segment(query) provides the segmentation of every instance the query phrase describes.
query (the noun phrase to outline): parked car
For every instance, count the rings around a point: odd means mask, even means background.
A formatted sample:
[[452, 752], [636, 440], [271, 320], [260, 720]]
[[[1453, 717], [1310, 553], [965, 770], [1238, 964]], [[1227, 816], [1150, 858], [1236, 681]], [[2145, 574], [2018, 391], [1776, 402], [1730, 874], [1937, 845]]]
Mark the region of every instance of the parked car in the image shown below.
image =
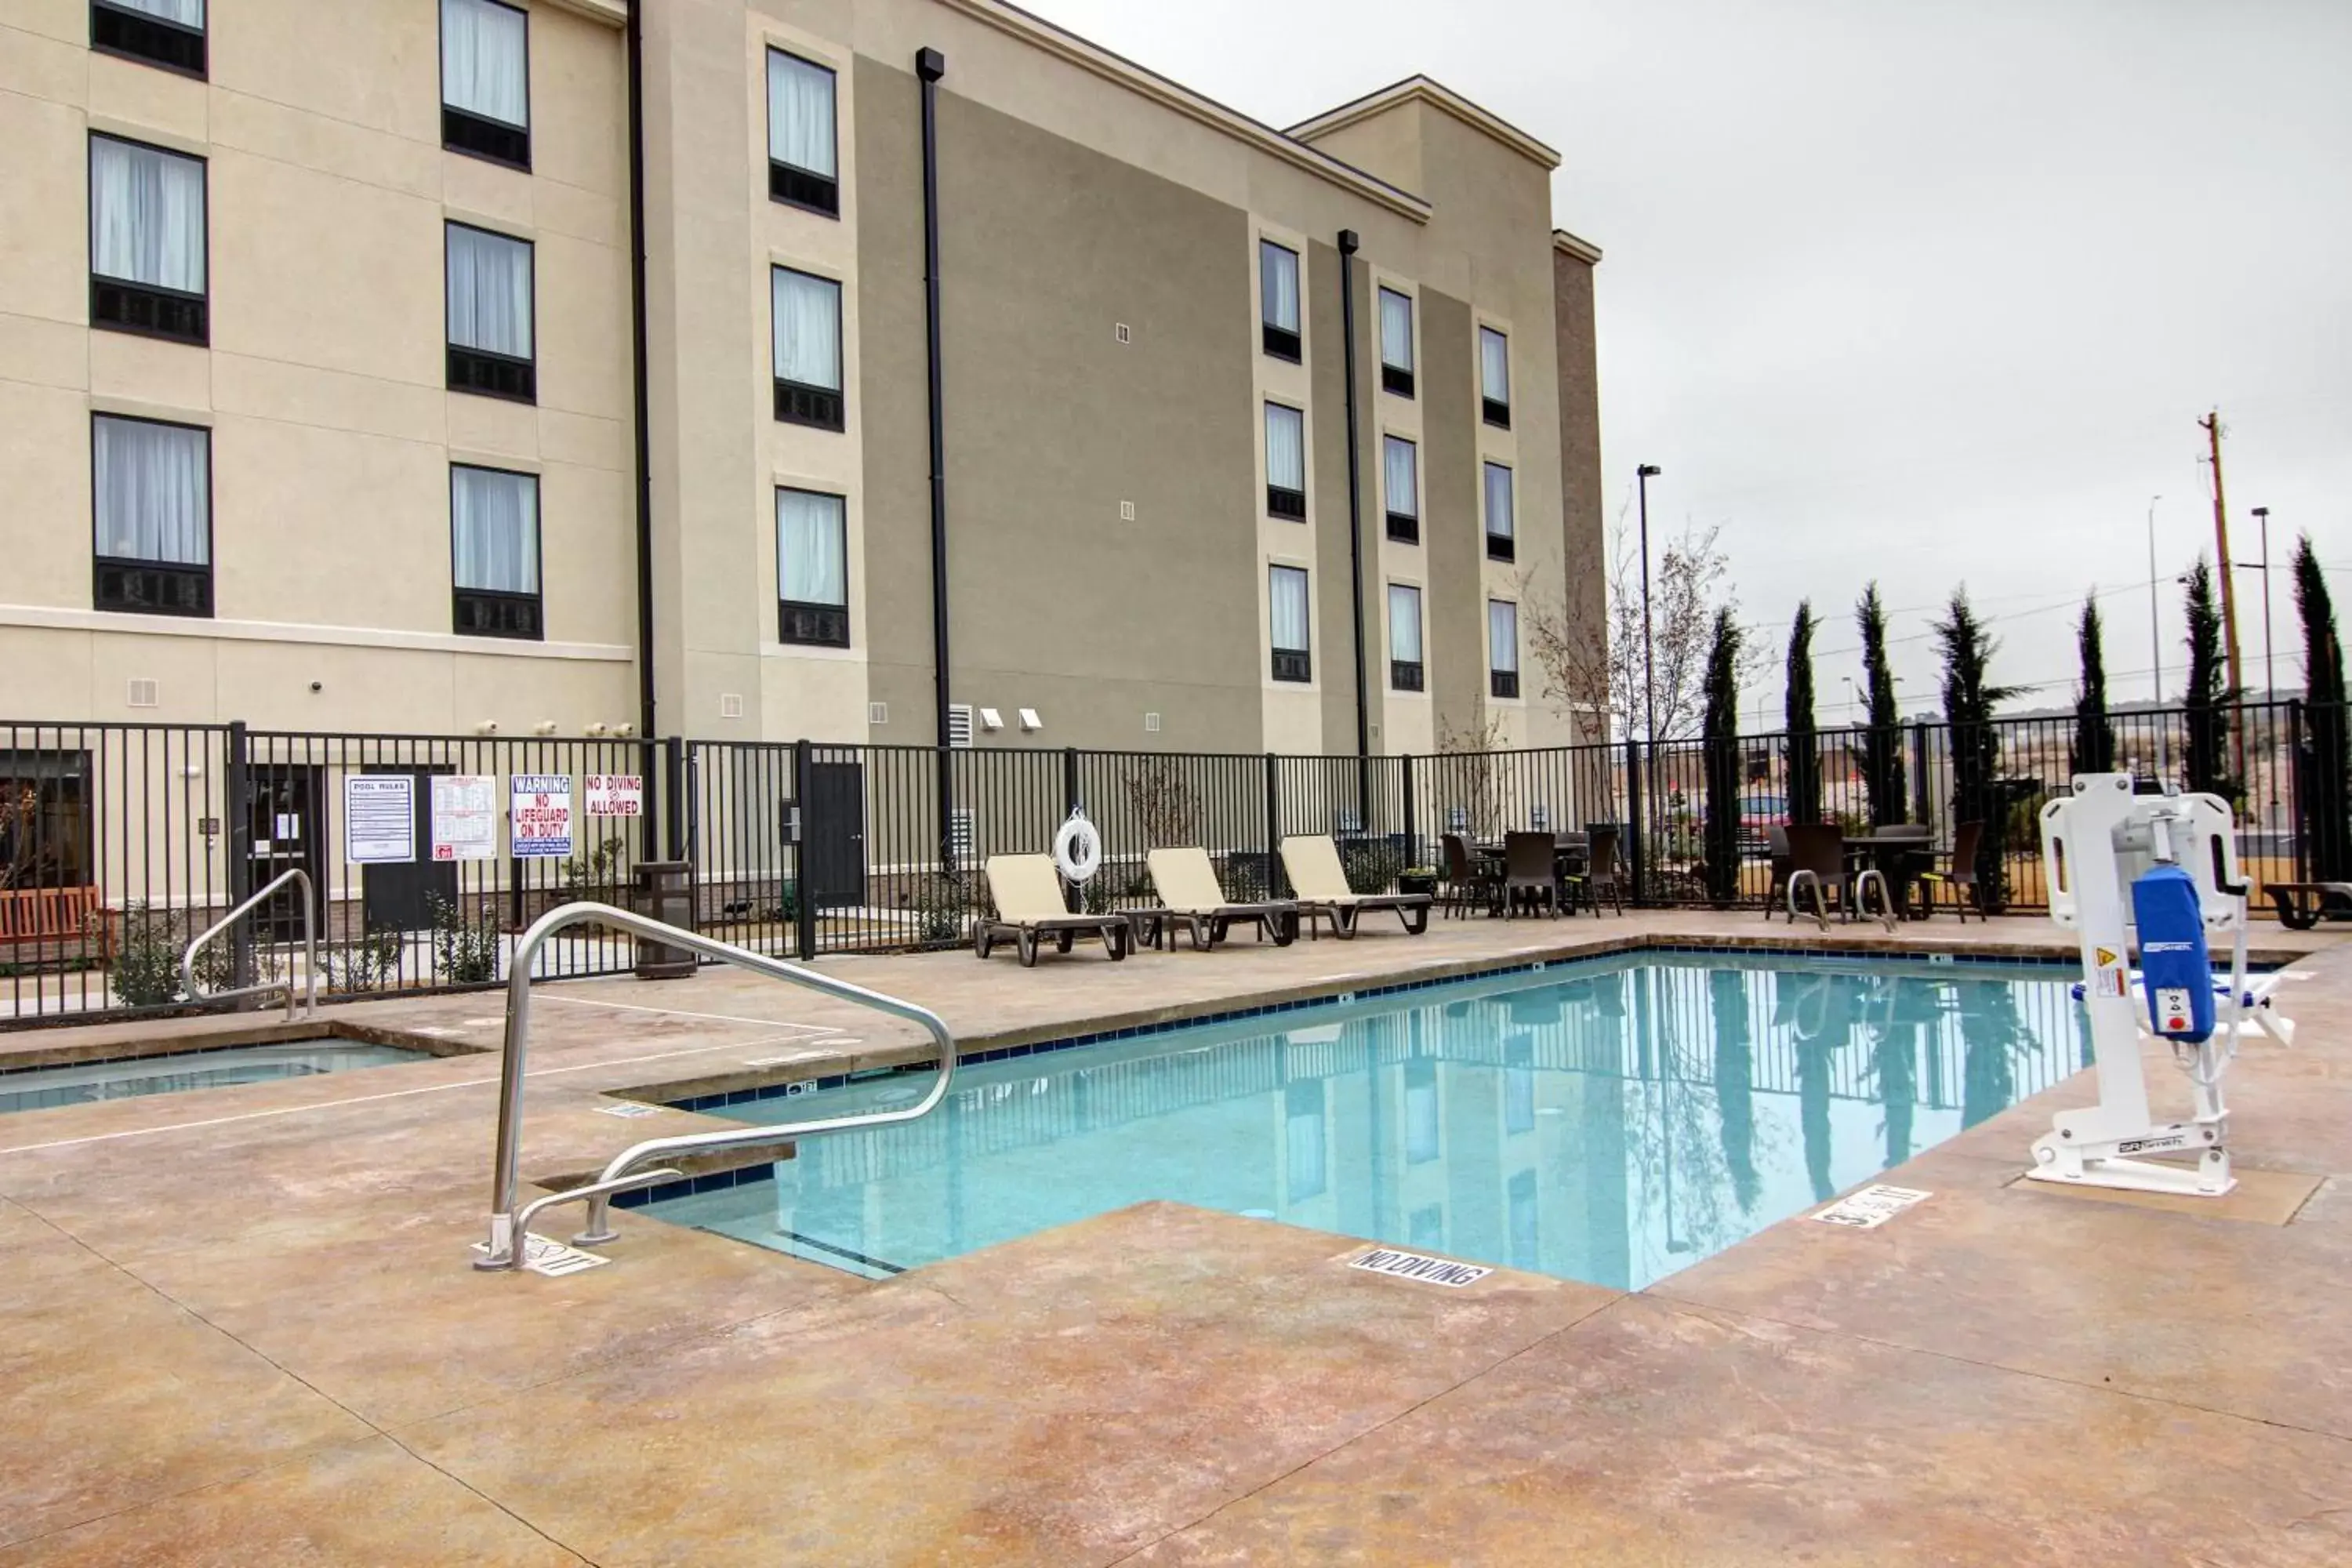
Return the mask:
[[1767, 829], [1776, 826], [1784, 826], [1790, 822], [1787, 799], [1782, 795], [1762, 792], [1750, 792], [1741, 796], [1738, 802], [1738, 846], [1742, 856], [1760, 856], [1766, 852], [1768, 845]]

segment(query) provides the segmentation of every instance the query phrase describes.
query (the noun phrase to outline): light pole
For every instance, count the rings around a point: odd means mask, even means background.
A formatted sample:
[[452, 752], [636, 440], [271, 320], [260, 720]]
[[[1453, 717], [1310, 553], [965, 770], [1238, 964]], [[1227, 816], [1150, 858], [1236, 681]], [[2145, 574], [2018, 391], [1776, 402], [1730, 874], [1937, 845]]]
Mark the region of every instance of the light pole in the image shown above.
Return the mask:
[[1650, 559], [1647, 525], [1646, 488], [1648, 479], [1659, 476], [1662, 470], [1656, 464], [1637, 465], [1637, 479], [1640, 543], [1642, 561], [1643, 620], [1644, 648], [1644, 743], [1655, 746], [1654, 676]]
[[2265, 506], [2252, 509], [2252, 514], [2259, 521], [2261, 560], [2257, 569], [2263, 573], [2266, 700], [2274, 700], [2276, 690], [2273, 657], [2270, 563], [2267, 542], [2267, 523], [2271, 510]]
[[2151, 495], [2148, 504], [2147, 531], [2148, 540], [2151, 649], [2155, 695], [2154, 710], [2158, 776], [2160, 780], [2168, 770], [2167, 734], [2168, 723], [2163, 712], [2161, 643], [2158, 588], [2160, 574], [2158, 569], [2154, 518], [2156, 506], [2163, 498], [2159, 495]]

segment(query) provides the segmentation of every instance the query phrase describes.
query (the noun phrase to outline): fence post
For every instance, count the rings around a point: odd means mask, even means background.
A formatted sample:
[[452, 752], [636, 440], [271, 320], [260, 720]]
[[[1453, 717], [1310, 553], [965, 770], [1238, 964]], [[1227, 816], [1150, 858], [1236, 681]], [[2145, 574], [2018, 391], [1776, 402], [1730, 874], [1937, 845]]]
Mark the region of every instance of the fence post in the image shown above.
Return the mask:
[[1928, 766], [1929, 751], [1927, 724], [1916, 722], [1912, 727], [1912, 774], [1915, 817], [1920, 825], [1934, 826], [1933, 793]]
[[1080, 793], [1078, 751], [1073, 747], [1064, 747], [1063, 780], [1065, 799], [1064, 811], [1065, 817], [1080, 807], [1082, 803]]
[[1269, 752], [1265, 758], [1265, 897], [1270, 900], [1281, 897], [1282, 881], [1278, 851], [1279, 844], [1279, 799], [1277, 762], [1275, 754]]
[[[230, 721], [226, 735], [226, 772], [224, 805], [227, 861], [226, 868], [229, 908], [241, 904], [251, 894], [252, 824], [248, 734], [245, 721]], [[242, 987], [255, 984], [252, 942], [253, 921], [242, 920], [231, 931], [232, 986]]]
[[688, 858], [685, 830], [685, 752], [683, 738], [672, 736], [662, 741], [663, 779], [661, 796], [664, 833], [667, 847], [667, 858], [676, 861]]
[[1414, 780], [1415, 767], [1418, 759], [1414, 754], [1407, 753], [1402, 759], [1402, 804], [1405, 857], [1408, 868], [1417, 868], [1422, 864], [1417, 850], [1416, 792]]
[[792, 848], [794, 900], [795, 952], [803, 963], [814, 959], [816, 949], [816, 908], [808, 873], [809, 847], [814, 838], [814, 799], [810, 785], [813, 770], [813, 742], [803, 737], [794, 742], [793, 752], [793, 799], [797, 833]]
[[1650, 905], [1647, 846], [1643, 826], [1644, 809], [1642, 742], [1630, 739], [1626, 742], [1627, 826], [1628, 861], [1637, 908]]

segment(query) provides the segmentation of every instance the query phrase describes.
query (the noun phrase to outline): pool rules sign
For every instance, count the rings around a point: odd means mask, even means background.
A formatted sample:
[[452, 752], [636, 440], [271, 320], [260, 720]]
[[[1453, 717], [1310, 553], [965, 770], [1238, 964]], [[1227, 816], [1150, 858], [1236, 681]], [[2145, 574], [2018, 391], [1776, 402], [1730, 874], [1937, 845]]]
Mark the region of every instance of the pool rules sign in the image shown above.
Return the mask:
[[515, 858], [567, 858], [574, 855], [573, 784], [570, 775], [517, 773], [509, 775], [509, 809], [512, 852]]

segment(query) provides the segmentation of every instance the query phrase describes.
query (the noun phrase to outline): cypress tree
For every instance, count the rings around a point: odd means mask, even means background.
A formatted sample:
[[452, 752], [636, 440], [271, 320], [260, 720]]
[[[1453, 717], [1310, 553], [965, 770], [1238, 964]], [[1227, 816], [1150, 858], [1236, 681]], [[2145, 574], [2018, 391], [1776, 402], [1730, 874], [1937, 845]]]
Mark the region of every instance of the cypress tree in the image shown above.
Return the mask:
[[2095, 595], [2086, 597], [2075, 626], [2081, 672], [2075, 712], [2073, 771], [2078, 773], [2100, 773], [2113, 771], [2116, 742], [2107, 711], [2103, 652], [2103, 626]]
[[2188, 790], [2234, 797], [2235, 786], [2227, 771], [2226, 742], [2229, 707], [2237, 695], [2226, 687], [2221, 620], [2216, 599], [2212, 569], [2201, 553], [2187, 578], [2186, 598], [2189, 657], [2187, 689], [2185, 781]]
[[1868, 709], [1864, 763], [1873, 825], [1882, 826], [1907, 820], [1899, 706], [1886, 649], [1886, 616], [1875, 581], [1867, 585], [1855, 611], [1861, 637]]
[[2306, 533], [2300, 538], [2293, 560], [2295, 602], [2304, 637], [2305, 724], [2304, 743], [2295, 760], [2298, 807], [2310, 848], [2312, 878], [2323, 880], [2352, 879], [2352, 820], [2347, 820], [2347, 781], [2352, 781], [2352, 727], [2346, 711], [2346, 684], [2341, 648], [2324, 573]]
[[1808, 601], [1800, 601], [1791, 627], [1787, 652], [1785, 704], [1789, 819], [1796, 825], [1821, 821], [1821, 780], [1819, 745], [1814, 707], [1811, 641], [1816, 622]]
[[1950, 731], [1952, 821], [1956, 826], [1972, 821], [1983, 824], [1976, 868], [1980, 908], [1994, 912], [2007, 906], [2003, 851], [2006, 804], [1999, 784], [2000, 739], [1992, 721], [1994, 706], [2017, 695], [2016, 689], [1994, 685], [1989, 679], [1989, 664], [2000, 646], [1974, 614], [1964, 587], [1953, 592], [1946, 619], [1932, 624], [1943, 654], [1943, 702]]
[[1738, 720], [1739, 629], [1729, 606], [1719, 607], [1715, 620], [1706, 675], [1703, 749], [1705, 771], [1705, 857], [1708, 896], [1717, 908], [1727, 908], [1737, 897], [1739, 872], [1740, 766]]

